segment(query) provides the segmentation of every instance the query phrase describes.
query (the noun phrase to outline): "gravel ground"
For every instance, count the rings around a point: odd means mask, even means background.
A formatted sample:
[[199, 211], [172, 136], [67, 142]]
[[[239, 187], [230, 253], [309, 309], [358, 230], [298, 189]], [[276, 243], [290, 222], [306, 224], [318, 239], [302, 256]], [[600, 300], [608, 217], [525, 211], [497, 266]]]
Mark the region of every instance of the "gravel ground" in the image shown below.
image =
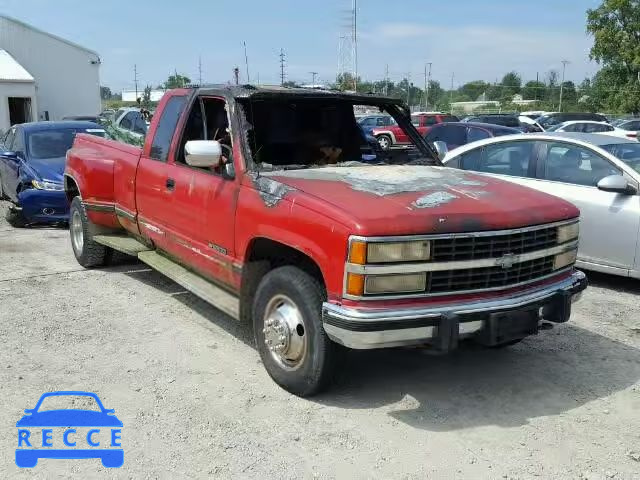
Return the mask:
[[[465, 349], [447, 357], [431, 356], [420, 350], [386, 350], [351, 353], [335, 389], [314, 399], [299, 399], [278, 388], [265, 373], [247, 329], [139, 262], [124, 260], [107, 269], [83, 270], [74, 260], [66, 230], [53, 228], [13, 229], [4, 222], [4, 212], [0, 212], [0, 415], [1, 426], [0, 478], [100, 477], [129, 478], [375, 478], [640, 479], [640, 282], [591, 273], [591, 286], [576, 307], [571, 321], [504, 351]], [[83, 390], [96, 392], [124, 423], [122, 435], [126, 461], [121, 469], [104, 469], [98, 460], [41, 460], [35, 469], [22, 470], [15, 467], [16, 422], [44, 391]]]

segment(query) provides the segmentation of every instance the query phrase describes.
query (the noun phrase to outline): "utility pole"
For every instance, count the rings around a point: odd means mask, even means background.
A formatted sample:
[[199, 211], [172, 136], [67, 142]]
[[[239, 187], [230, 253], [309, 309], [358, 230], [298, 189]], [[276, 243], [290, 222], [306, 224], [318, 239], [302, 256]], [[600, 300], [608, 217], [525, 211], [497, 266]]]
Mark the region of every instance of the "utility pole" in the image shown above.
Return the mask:
[[354, 86], [354, 91], [357, 92], [358, 72], [358, 60], [357, 37], [357, 0], [353, 0], [353, 29], [352, 33], [353, 43], [354, 68], [354, 80], [353, 78]]
[[134, 64], [134, 76], [135, 92], [135, 96], [137, 102], [138, 96], [138, 79], [137, 68], [137, 64]]
[[318, 72], [312, 71], [310, 72], [309, 72], [312, 76], [312, 87], [315, 87], [315, 81], [316, 77], [318, 74]]
[[410, 92], [411, 84], [410, 80], [411, 78], [411, 74], [409, 71], [407, 74], [407, 104], [410, 108]]
[[249, 67], [247, 52], [246, 43], [247, 42], [243, 41], [244, 51], [245, 60], [246, 72], [246, 80], [247, 84], [250, 84], [250, 80]]
[[451, 81], [450, 100], [450, 113], [452, 113], [452, 104], [454, 84], [454, 73], [452, 73]]
[[240, 70], [239, 67], [234, 67], [233, 72], [235, 85], [239, 85], [239, 74]]
[[[428, 96], [431, 76], [431, 72], [432, 62], [428, 62], [425, 66], [425, 111], [428, 111]], [[427, 64], [428, 66], [428, 73], [427, 70]]]
[[568, 60], [562, 60], [563, 68], [562, 74], [562, 78], [560, 90], [559, 107], [559, 112], [562, 112], [563, 90], [565, 79], [565, 75], [566, 65], [570, 63]]
[[202, 71], [201, 56], [199, 56], [198, 65], [199, 82], [198, 83], [201, 88], [202, 85]]
[[285, 58], [286, 56], [282, 48], [279, 56], [280, 58], [280, 64], [281, 74], [280, 72], [281, 80], [281, 85], [284, 85], [285, 79]]
[[389, 68], [388, 64], [386, 64], [385, 69], [385, 75], [384, 94], [385, 96], [388, 95], [389, 74]]

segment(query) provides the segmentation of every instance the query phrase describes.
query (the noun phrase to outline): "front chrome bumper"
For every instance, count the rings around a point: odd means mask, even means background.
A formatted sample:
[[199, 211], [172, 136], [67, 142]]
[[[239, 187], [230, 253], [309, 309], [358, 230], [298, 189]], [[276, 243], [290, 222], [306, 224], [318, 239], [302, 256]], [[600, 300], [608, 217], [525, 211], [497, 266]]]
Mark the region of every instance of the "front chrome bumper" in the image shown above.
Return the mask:
[[587, 279], [584, 273], [575, 270], [571, 276], [550, 284], [491, 299], [477, 300], [454, 304], [438, 304], [427, 307], [394, 310], [382, 308], [353, 308], [325, 302], [323, 306], [323, 322], [326, 333], [333, 340], [352, 349], [370, 349], [429, 343], [442, 350], [447, 351], [456, 348], [458, 339], [473, 336], [486, 345], [495, 345], [536, 333], [540, 319], [561, 323], [569, 320], [572, 302], [578, 299], [587, 285]]

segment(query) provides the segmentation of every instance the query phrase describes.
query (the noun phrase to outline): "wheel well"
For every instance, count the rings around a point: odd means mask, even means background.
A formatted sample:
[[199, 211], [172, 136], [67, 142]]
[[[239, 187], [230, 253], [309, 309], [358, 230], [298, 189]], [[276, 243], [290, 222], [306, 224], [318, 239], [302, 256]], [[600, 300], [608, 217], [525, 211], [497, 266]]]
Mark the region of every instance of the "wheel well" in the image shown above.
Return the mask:
[[243, 274], [240, 297], [240, 316], [243, 321], [250, 321], [252, 303], [254, 295], [263, 276], [271, 270], [286, 265], [291, 265], [299, 268], [317, 280], [324, 289], [325, 283], [320, 267], [314, 260], [304, 253], [285, 244], [266, 238], [255, 238], [249, 245], [243, 268]]
[[66, 196], [69, 203], [72, 201], [75, 196], [80, 196], [80, 192], [75, 180], [71, 177], [65, 174], [64, 179], [64, 187]]

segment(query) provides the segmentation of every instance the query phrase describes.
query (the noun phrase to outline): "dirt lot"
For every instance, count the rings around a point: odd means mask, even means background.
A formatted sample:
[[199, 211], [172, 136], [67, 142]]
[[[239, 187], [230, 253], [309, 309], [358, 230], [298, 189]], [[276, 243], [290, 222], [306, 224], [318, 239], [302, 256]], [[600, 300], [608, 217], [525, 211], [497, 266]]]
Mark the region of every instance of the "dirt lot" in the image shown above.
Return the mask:
[[[576, 308], [571, 322], [503, 351], [467, 349], [446, 357], [435, 357], [416, 350], [352, 352], [336, 389], [311, 400], [298, 399], [278, 388], [263, 370], [248, 330], [140, 263], [123, 261], [105, 270], [82, 270], [73, 258], [66, 230], [45, 228], [16, 230], [7, 225], [0, 211], [0, 418], [1, 425], [0, 478], [89, 476], [127, 478], [187, 477], [254, 478], [523, 478], [640, 478], [640, 282], [592, 274], [590, 288]], [[124, 423], [122, 435], [126, 461], [121, 469], [104, 469], [98, 460], [41, 460], [36, 468], [22, 471], [13, 464], [17, 437], [15, 423], [27, 408], [32, 408], [43, 391], [84, 390], [96, 392]]]

